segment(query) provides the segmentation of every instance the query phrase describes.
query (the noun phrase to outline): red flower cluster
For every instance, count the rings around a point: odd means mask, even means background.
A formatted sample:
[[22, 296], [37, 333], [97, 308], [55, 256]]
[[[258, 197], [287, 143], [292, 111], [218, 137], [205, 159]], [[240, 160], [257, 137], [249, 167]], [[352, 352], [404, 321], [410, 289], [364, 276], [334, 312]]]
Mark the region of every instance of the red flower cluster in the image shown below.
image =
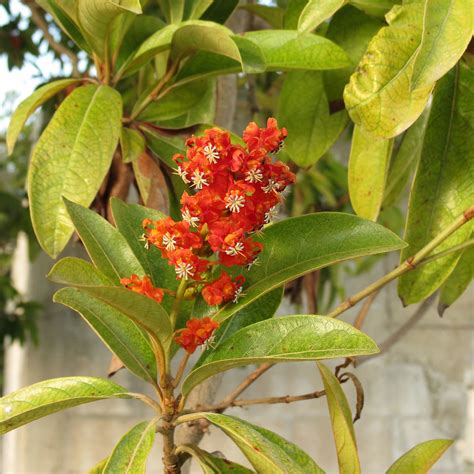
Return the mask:
[[158, 302], [162, 302], [164, 293], [163, 289], [154, 287], [149, 277], [145, 275], [141, 280], [136, 274], [132, 274], [130, 278], [122, 278], [119, 282], [127, 288], [133, 291], [144, 295]]
[[[245, 278], [241, 275], [234, 279], [224, 271], [211, 282], [211, 269], [219, 264], [226, 267], [243, 266], [250, 268], [263, 248], [262, 244], [252, 239], [251, 235], [273, 220], [282, 201], [281, 192], [296, 179], [286, 165], [272, 159], [269, 155], [279, 150], [287, 134], [286, 128], [279, 129], [275, 119], [269, 118], [266, 128], [260, 128], [253, 122], [249, 124], [243, 134], [244, 146], [233, 144], [229, 133], [216, 128], [206, 130], [203, 136], [193, 136], [186, 141], [186, 156], [177, 154], [173, 158], [177, 165], [177, 174], [194, 190], [193, 194], [184, 193], [181, 200], [182, 221], [175, 222], [171, 217], [155, 221], [146, 218], [143, 222], [145, 246], [154, 245], [175, 269], [177, 279], [197, 281], [195, 285], [209, 305], [218, 305], [232, 300], [236, 302], [242, 291]], [[207, 318], [191, 321], [175, 340], [191, 353], [210, 336], [217, 324]], [[145, 292], [134, 281], [133, 291]]]
[[186, 328], [177, 331], [176, 342], [184, 348], [187, 352], [192, 353], [196, 350], [197, 347], [204, 344], [211, 338], [213, 333], [219, 326], [217, 322], [208, 317], [201, 318], [203, 319], [193, 318], [186, 322]]

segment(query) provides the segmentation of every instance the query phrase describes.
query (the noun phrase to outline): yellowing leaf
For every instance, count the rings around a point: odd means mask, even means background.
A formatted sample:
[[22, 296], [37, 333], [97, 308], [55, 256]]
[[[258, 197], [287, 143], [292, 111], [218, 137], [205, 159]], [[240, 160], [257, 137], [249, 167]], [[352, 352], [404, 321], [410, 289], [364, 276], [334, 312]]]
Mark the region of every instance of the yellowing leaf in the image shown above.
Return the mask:
[[361, 472], [357, 449], [357, 446], [350, 408], [344, 393], [339, 382], [332, 372], [323, 363], [318, 363], [318, 367], [325, 387], [327, 403], [331, 419], [333, 433], [337, 450], [339, 469], [340, 474], [358, 474]]
[[343, 7], [348, 0], [309, 0], [308, 2], [302, 11], [298, 21], [298, 30], [302, 32], [309, 32], [313, 30], [325, 20], [333, 15], [338, 10]]
[[423, 5], [416, 0], [401, 6], [396, 4], [386, 16], [389, 26], [382, 28], [370, 42], [367, 50], [344, 92], [345, 104], [353, 121], [373, 134], [386, 138], [394, 137], [409, 127], [423, 111], [432, 90], [432, 84], [411, 90], [414, 63], [422, 37]]
[[356, 125], [353, 132], [348, 172], [349, 192], [351, 203], [357, 215], [376, 221], [380, 210], [384, 194], [385, 184], [394, 140], [381, 138], [373, 135], [361, 127]]
[[89, 206], [96, 194], [110, 166], [115, 149], [117, 145], [121, 127], [122, 103], [119, 93], [107, 86], [90, 85], [75, 89], [61, 105], [46, 128], [35, 146], [30, 165], [28, 180], [28, 189], [32, 222], [39, 243], [50, 256], [56, 257], [66, 245], [73, 231], [73, 225], [67, 213], [62, 197], [64, 196], [84, 206]]

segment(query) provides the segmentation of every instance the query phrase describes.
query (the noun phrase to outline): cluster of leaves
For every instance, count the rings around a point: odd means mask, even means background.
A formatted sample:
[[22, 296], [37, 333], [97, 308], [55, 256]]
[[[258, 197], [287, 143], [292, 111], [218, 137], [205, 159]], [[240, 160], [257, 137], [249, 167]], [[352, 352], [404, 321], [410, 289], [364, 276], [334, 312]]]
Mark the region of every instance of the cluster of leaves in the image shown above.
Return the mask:
[[[399, 292], [404, 304], [417, 303], [441, 288], [440, 306], [447, 307], [462, 293], [472, 278], [471, 224], [472, 212], [473, 131], [472, 62], [465, 51], [473, 33], [471, 0], [413, 0], [402, 3], [390, 0], [318, 0], [278, 2], [278, 6], [250, 4], [243, 7], [273, 27], [237, 35], [223, 24], [238, 5], [234, 0], [123, 1], [87, 0], [46, 0], [39, 2], [76, 46], [88, 55], [89, 63], [80, 78], [62, 79], [45, 84], [19, 106], [11, 120], [6, 143], [11, 153], [26, 119], [47, 100], [64, 89], [68, 93], [34, 147], [29, 173], [28, 190], [33, 227], [41, 247], [56, 259], [76, 230], [93, 263], [65, 257], [52, 268], [50, 279], [68, 286], [56, 293], [54, 300], [75, 309], [130, 371], [156, 388], [158, 401], [133, 393], [104, 379], [76, 377], [46, 381], [4, 397], [0, 403], [0, 432], [5, 432], [64, 408], [105, 398], [137, 398], [151, 405], [157, 417], [134, 426], [119, 442], [116, 449], [92, 472], [142, 472], [157, 428], [166, 438], [164, 458], [167, 471], [179, 470], [182, 455], [193, 455], [207, 472], [248, 471], [192, 446], [173, 446], [173, 433], [176, 425], [202, 418], [219, 428], [239, 446], [257, 472], [322, 472], [321, 468], [295, 445], [264, 429], [232, 417], [212, 412], [183, 414], [189, 392], [214, 374], [247, 364], [326, 359], [374, 354], [378, 350], [373, 340], [350, 325], [325, 316], [297, 315], [273, 318], [285, 284], [311, 272], [330, 269], [338, 262], [400, 250], [403, 264], [383, 282], [399, 277]], [[288, 206], [299, 216], [266, 227], [258, 239], [264, 246], [260, 265], [247, 270], [245, 294], [238, 302], [210, 308], [199, 298], [183, 299], [172, 270], [155, 247], [146, 252], [140, 240], [142, 219], [160, 220], [167, 213], [180, 220], [180, 197], [187, 188], [173, 173], [177, 171], [172, 155], [183, 152], [183, 136], [201, 132], [215, 118], [216, 76], [233, 73], [271, 77], [281, 85], [277, 109], [280, 123], [288, 129], [288, 139], [282, 157], [301, 173]], [[338, 378], [319, 362], [333, 426], [341, 472], [360, 472], [351, 414]], [[188, 359], [185, 355], [175, 377], [169, 365], [179, 349], [172, 338], [189, 319], [210, 316], [221, 325], [214, 342], [180, 382]], [[451, 443], [437, 440], [416, 447], [388, 469], [390, 473], [425, 472]], [[382, 225], [413, 174], [404, 242]], [[175, 297], [162, 303], [120, 287], [120, 279], [132, 275], [148, 276], [155, 287], [167, 289]], [[354, 123], [346, 184], [344, 169], [337, 161], [325, 158], [352, 119]], [[325, 209], [310, 202], [314, 198], [338, 211], [347, 210], [346, 190], [356, 216], [340, 212], [306, 213]], [[145, 207], [124, 203], [134, 180]], [[412, 268], [435, 249], [442, 257]], [[103, 200], [105, 220], [88, 207]]]

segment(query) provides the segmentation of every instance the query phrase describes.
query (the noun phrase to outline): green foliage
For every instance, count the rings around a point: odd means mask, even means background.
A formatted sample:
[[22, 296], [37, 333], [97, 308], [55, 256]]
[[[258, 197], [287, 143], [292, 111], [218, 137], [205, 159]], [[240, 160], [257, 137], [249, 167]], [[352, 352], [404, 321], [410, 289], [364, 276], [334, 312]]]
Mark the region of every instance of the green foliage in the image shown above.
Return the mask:
[[339, 467], [340, 474], [353, 473], [357, 474], [361, 472], [357, 449], [357, 446], [350, 407], [338, 379], [332, 373], [324, 364], [318, 362], [318, 366], [324, 385], [328, 406], [337, 452]]
[[225, 415], [207, 413], [205, 418], [220, 429], [234, 441], [251, 463], [257, 472], [264, 474], [276, 473], [281, 474], [295, 474], [299, 473], [316, 474], [322, 474], [324, 471], [303, 451], [295, 445], [284, 439], [278, 435], [270, 431], [244, 421], [238, 418]]
[[321, 316], [309, 315], [295, 315], [271, 319], [250, 325], [238, 331], [227, 339], [214, 350], [207, 352], [186, 378], [182, 388], [184, 395], [188, 394], [192, 388], [214, 374], [236, 367], [257, 363], [275, 363], [280, 362], [314, 360], [372, 354], [378, 352], [378, 348], [372, 339], [345, 323], [334, 319]]
[[103, 470], [103, 474], [125, 474], [130, 473], [145, 474], [146, 463], [148, 455], [153, 445], [156, 427], [154, 421], [150, 422], [146, 421], [138, 424], [134, 427], [121, 438], [108, 459]]
[[415, 474], [429, 472], [430, 468], [434, 465], [447, 449], [452, 445], [453, 440], [437, 439], [420, 443], [402, 456], [387, 470], [387, 474]]
[[[474, 94], [471, 86], [474, 79], [474, 71], [461, 63], [439, 82], [435, 91], [432, 108], [425, 134], [422, 152], [411, 194], [405, 236], [409, 246], [402, 251], [401, 258], [405, 259], [413, 255], [466, 209], [472, 202], [472, 177], [474, 173], [474, 117], [473, 112]], [[399, 294], [405, 304], [415, 303], [427, 297], [440, 287], [452, 271], [460, 257], [459, 253], [450, 255], [422, 267], [402, 277], [399, 281]], [[436, 248], [438, 252], [463, 242], [469, 238], [472, 227], [468, 224], [458, 231]]]
[[65, 377], [43, 381], [25, 388], [20, 389], [0, 399], [0, 433], [4, 434], [25, 424], [64, 409], [95, 401], [111, 398], [131, 398], [127, 391], [116, 384], [103, 379], [91, 377]]

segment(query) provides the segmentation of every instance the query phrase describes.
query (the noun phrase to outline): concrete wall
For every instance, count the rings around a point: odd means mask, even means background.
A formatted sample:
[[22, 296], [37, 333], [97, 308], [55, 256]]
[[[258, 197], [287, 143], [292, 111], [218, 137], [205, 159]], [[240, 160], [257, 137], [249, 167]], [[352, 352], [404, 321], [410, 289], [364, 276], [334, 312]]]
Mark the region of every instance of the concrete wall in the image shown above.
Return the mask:
[[[455, 438], [456, 442], [432, 472], [456, 474], [473, 472], [474, 389], [472, 312], [474, 296], [472, 290], [441, 320], [432, 309], [415, 328], [388, 353], [364, 364], [355, 371], [364, 386], [366, 398], [362, 419], [356, 423], [363, 473], [381, 473], [401, 454], [419, 442], [438, 437]], [[107, 456], [122, 434], [136, 423], [148, 418], [151, 412], [138, 402], [121, 400], [94, 403], [56, 414], [6, 435], [4, 441], [1, 472], [5, 474], [68, 474], [85, 473], [97, 462]], [[42, 256], [27, 273], [23, 269], [19, 279], [20, 287], [44, 302], [46, 311], [40, 322], [40, 346], [10, 347], [7, 359], [7, 391], [48, 378], [71, 375], [104, 375], [110, 358], [107, 351], [78, 315], [50, 302], [52, 287], [43, 279], [52, 262]], [[288, 405], [261, 406], [244, 409], [235, 408], [227, 412], [271, 429], [300, 445], [329, 473], [337, 473], [337, 464], [327, 411], [326, 400], [322, 398]], [[300, 394], [320, 389], [322, 385], [313, 363], [283, 364], [272, 369], [242, 396], [251, 398], [274, 395]], [[380, 294], [374, 303], [365, 325], [366, 332], [380, 342], [407, 320], [416, 308], [402, 309], [393, 285]], [[245, 459], [229, 440], [212, 427], [200, 446], [211, 451], [219, 450], [233, 460], [246, 464]], [[217, 398], [221, 398], [253, 369], [234, 369], [224, 377]], [[116, 381], [134, 390], [142, 389], [141, 382], [122, 371], [116, 377]], [[348, 282], [351, 291], [358, 290], [384, 270], [379, 268], [356, 282]], [[149, 473], [160, 473], [160, 449], [157, 444], [150, 458]], [[348, 383], [345, 387], [353, 405], [353, 390]], [[281, 315], [296, 311], [287, 307], [280, 310]], [[191, 472], [201, 472], [197, 466], [192, 466]]]

